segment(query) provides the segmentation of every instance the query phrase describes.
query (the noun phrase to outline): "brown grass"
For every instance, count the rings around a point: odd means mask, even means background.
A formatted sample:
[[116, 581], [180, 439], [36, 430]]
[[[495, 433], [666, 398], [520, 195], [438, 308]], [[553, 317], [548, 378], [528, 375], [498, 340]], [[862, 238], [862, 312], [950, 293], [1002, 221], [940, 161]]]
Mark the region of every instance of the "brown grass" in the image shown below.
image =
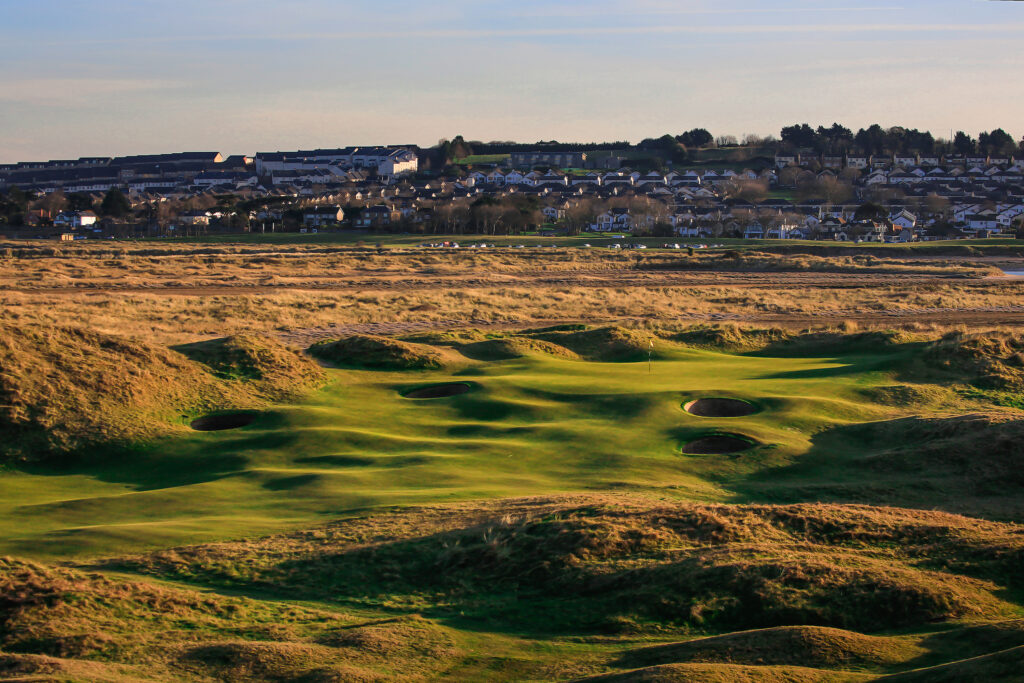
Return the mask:
[[11, 247], [0, 260], [0, 286], [29, 289], [44, 287], [96, 288], [173, 287], [186, 283], [201, 287], [231, 287], [261, 285], [288, 285], [323, 286], [342, 279], [366, 277], [385, 278], [389, 277], [544, 274], [645, 270], [690, 270], [714, 272], [797, 272], [981, 277], [1002, 272], [990, 266], [968, 261], [859, 256], [777, 255], [750, 251], [734, 257], [713, 253], [687, 254], [575, 249], [543, 249], [488, 251], [426, 251], [397, 248], [377, 250], [330, 246], [274, 245], [226, 245], [220, 246], [123, 244], [113, 249], [103, 244], [44, 245]]
[[862, 674], [832, 672], [797, 666], [750, 666], [727, 664], [667, 664], [621, 673], [609, 674], [580, 679], [589, 683], [687, 683], [691, 682], [710, 683], [841, 683], [873, 680], [874, 677]]
[[[435, 321], [442, 330], [455, 321], [540, 323], [568, 320], [610, 321], [626, 318], [644, 318], [663, 323], [687, 316], [779, 317], [818, 316], [824, 326], [850, 316], [916, 309], [949, 309], [1018, 306], [1021, 300], [1017, 286], [954, 284], [924, 286], [888, 284], [853, 290], [818, 284], [810, 288], [797, 282], [786, 288], [784, 276], [775, 276], [776, 285], [770, 288], [738, 288], [726, 286], [665, 286], [663, 282], [648, 286], [553, 286], [460, 288], [457, 283], [432, 289], [398, 290], [374, 289], [372, 285], [359, 292], [343, 291], [214, 291], [204, 295], [120, 294], [100, 291], [67, 294], [0, 291], [0, 320], [20, 324], [63, 325], [73, 320], [95, 331], [140, 337], [168, 345], [249, 332], [271, 334], [284, 331], [378, 322]], [[963, 322], [954, 312], [937, 318], [942, 332]], [[885, 327], [902, 323], [898, 320], [882, 320]]]
[[[939, 513], [852, 506], [728, 506], [615, 504], [599, 498], [583, 501], [514, 501], [483, 508], [437, 507], [343, 523], [322, 529], [256, 541], [183, 548], [124, 561], [134, 570], [211, 583], [226, 581], [284, 589], [297, 596], [375, 600], [386, 596], [390, 604], [416, 605], [421, 597], [471, 611], [479, 600], [490, 605], [491, 614], [518, 622], [524, 610], [556, 610], [543, 619], [547, 628], [560, 628], [561, 612], [578, 628], [632, 629], [647, 621], [713, 629], [815, 624], [872, 630], [969, 617], [993, 617], [1012, 609], [999, 597], [1002, 587], [1016, 587], [1014, 564], [1024, 555], [1024, 543], [1017, 527]], [[497, 596], [508, 591], [520, 593], [514, 616]]]
[[924, 654], [925, 650], [910, 640], [889, 637], [871, 636], [835, 628], [807, 626], [783, 627], [740, 632], [683, 642], [644, 648], [630, 652], [621, 663], [625, 666], [648, 666], [669, 663], [725, 663], [762, 666], [767, 665], [806, 666], [831, 669], [878, 669], [895, 666]]
[[179, 353], [154, 344], [71, 327], [0, 323], [0, 425], [6, 434], [0, 452], [6, 458], [30, 459], [47, 454], [81, 450], [98, 445], [108, 446], [128, 445], [169, 433], [186, 416], [217, 409], [261, 406], [265, 402], [307, 391], [323, 381], [323, 375], [313, 362], [285, 348], [281, 343], [249, 335], [196, 346], [184, 351], [206, 361], [202, 365]]
[[133, 672], [140, 680], [211, 680], [234, 681], [263, 680], [420, 680], [449, 665], [462, 655], [447, 630], [419, 618], [406, 618], [366, 623], [338, 611], [317, 610], [272, 602], [225, 597], [114, 579], [0, 557], [0, 651], [0, 674], [79, 676], [83, 680], [131, 680]]
[[[390, 321], [479, 321], [538, 322], [568, 320], [612, 321], [630, 318], [670, 321], [681, 316], [820, 316], [824, 325], [854, 315], [907, 310], [1005, 307], [1019, 305], [1019, 285], [1013, 282], [945, 279], [946, 275], [979, 274], [988, 266], [863, 256], [830, 258], [755, 254], [729, 260], [716, 255], [617, 253], [607, 250], [532, 250], [493, 252], [429, 252], [395, 249], [381, 251], [324, 246], [73, 244], [13, 248], [0, 262], [0, 321], [62, 326], [72, 320], [93, 330], [176, 344], [246, 332], [271, 333], [289, 330]], [[652, 264], [687, 264], [696, 271], [663, 271]], [[944, 324], [957, 325], [955, 313]]]
[[309, 353], [323, 361], [335, 366], [391, 370], [438, 370], [452, 362], [441, 351], [434, 347], [370, 335], [355, 335], [321, 342], [309, 347]]

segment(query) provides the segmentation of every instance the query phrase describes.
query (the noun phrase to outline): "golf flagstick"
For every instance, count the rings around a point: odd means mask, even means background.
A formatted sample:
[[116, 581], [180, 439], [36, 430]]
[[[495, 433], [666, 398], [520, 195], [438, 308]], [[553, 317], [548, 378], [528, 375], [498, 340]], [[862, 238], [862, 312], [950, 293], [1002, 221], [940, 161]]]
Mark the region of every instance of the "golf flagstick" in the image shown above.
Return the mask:
[[649, 374], [653, 373], [652, 372], [652, 357], [654, 345], [653, 344], [653, 337], [649, 342]]

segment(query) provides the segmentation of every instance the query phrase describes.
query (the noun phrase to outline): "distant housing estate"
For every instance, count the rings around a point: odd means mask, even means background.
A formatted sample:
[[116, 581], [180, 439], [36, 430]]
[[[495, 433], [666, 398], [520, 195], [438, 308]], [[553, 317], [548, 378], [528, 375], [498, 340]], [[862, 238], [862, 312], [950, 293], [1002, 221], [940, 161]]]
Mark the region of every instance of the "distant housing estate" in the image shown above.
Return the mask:
[[263, 153], [254, 157], [240, 156], [225, 157], [217, 152], [196, 152], [118, 157], [89, 157], [76, 160], [58, 160], [0, 165], [0, 188], [13, 185], [25, 190], [47, 193], [62, 189], [65, 193], [80, 192], [104, 192], [117, 186], [133, 193], [166, 193], [194, 188], [201, 189], [221, 186], [252, 187], [295, 183], [300, 181], [325, 182], [350, 180], [355, 172], [388, 183], [418, 170], [416, 149], [401, 147], [349, 147], [340, 149]]
[[[727, 236], [752, 238], [893, 241], [981, 237], [1021, 230], [1024, 219], [1024, 163], [1007, 156], [946, 154], [828, 155], [807, 150], [781, 151], [750, 169], [699, 167], [641, 171], [624, 166], [606, 170], [592, 167], [596, 160], [616, 160], [606, 152], [515, 152], [505, 162], [452, 168], [429, 177], [418, 173], [418, 149], [392, 146], [303, 150], [228, 157], [212, 152], [69, 160], [14, 164], [0, 167], [0, 183], [44, 194], [59, 191], [88, 194], [94, 208], [110, 188], [126, 189], [133, 204], [154, 208], [170, 200], [186, 200], [169, 218], [150, 218], [161, 230], [238, 228], [239, 224], [273, 230], [285, 225], [307, 229], [397, 229], [441, 232], [466, 228], [452, 213], [506, 201], [528, 210], [530, 224], [550, 230], [560, 225], [600, 232], [656, 232], [696, 238]], [[48, 227], [80, 235], [103, 229], [103, 221], [91, 211], [51, 212], [38, 206], [23, 216], [29, 228]], [[243, 217], [213, 208], [217, 196], [229, 193], [253, 202], [254, 209]], [[841, 190], [830, 198], [822, 188]]]

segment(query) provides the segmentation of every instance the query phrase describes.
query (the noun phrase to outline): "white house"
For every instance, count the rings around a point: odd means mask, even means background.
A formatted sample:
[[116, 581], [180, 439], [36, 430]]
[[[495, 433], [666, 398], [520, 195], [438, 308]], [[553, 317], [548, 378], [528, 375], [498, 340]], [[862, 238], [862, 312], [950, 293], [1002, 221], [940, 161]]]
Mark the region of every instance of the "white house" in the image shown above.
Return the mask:
[[398, 177], [409, 174], [414, 173], [418, 170], [418, 158], [415, 153], [409, 150], [395, 150], [377, 164], [377, 175], [389, 183]]
[[511, 185], [520, 184], [524, 182], [524, 175], [517, 171], [513, 170], [506, 174], [505, 175], [504, 180], [504, 184]]
[[1006, 228], [1011, 227], [1013, 223], [1019, 216], [1024, 215], [1024, 204], [1018, 204], [1006, 208], [997, 213], [997, 221], [1001, 227]]
[[966, 221], [968, 229], [972, 231], [987, 230], [999, 230], [1000, 227], [995, 215], [990, 213], [978, 214], [967, 216]]
[[627, 208], [616, 208], [601, 214], [596, 218], [596, 222], [591, 225], [591, 230], [601, 232], [617, 231], [621, 230], [625, 231], [630, 229], [632, 225], [632, 219]]
[[803, 233], [799, 231], [799, 226], [788, 222], [770, 226], [765, 233], [765, 237], [769, 239], [795, 239], [803, 237]]
[[52, 220], [55, 227], [72, 228], [80, 228], [92, 226], [97, 222], [97, 217], [95, 213], [90, 210], [82, 211], [63, 212], [59, 214]]
[[917, 219], [915, 215], [906, 210], [901, 211], [901, 212], [890, 217], [890, 220], [895, 228], [913, 230], [917, 223]]

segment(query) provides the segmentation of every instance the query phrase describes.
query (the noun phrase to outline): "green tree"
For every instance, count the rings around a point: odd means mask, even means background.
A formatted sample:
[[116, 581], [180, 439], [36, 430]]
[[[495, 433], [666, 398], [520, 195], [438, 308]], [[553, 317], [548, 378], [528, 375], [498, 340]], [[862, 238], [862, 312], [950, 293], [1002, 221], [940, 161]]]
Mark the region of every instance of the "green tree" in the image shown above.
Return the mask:
[[714, 139], [713, 135], [705, 129], [701, 128], [695, 128], [680, 135], [675, 138], [677, 142], [687, 147], [698, 148], [709, 145]]
[[101, 213], [106, 216], [117, 218], [121, 218], [129, 214], [131, 210], [130, 203], [123, 193], [117, 188], [112, 188], [107, 193], [101, 203]]
[[7, 193], [7, 201], [14, 207], [22, 212], [27, 209], [29, 199], [29, 195], [16, 186], [12, 186]]
[[91, 210], [93, 207], [92, 200], [87, 194], [81, 193], [71, 193], [66, 196], [69, 211], [80, 211]]
[[1001, 128], [997, 128], [989, 133], [984, 132], [979, 135], [978, 141], [978, 145], [981, 151], [988, 154], [1000, 155], [1005, 154], [1012, 154], [1015, 146], [1013, 138]]
[[859, 221], [866, 220], [875, 221], [884, 220], [887, 216], [885, 209], [879, 205], [872, 202], [867, 202], [858, 207], [854, 215], [854, 219]]
[[957, 153], [962, 154], [971, 154], [975, 153], [977, 145], [976, 141], [963, 131], [959, 131], [954, 135], [953, 146]]

